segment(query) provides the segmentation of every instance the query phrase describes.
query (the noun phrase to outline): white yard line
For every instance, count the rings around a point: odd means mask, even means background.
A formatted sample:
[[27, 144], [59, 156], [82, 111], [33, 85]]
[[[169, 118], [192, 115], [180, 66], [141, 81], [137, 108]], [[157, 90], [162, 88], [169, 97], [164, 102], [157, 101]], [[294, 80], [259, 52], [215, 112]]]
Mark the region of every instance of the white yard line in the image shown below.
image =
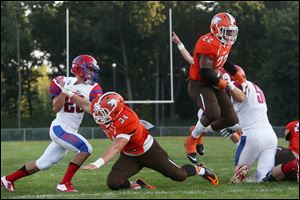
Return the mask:
[[[75, 198], [89, 197], [106, 198], [110, 198], [116, 196], [129, 195], [136, 195], [140, 192], [143, 194], [160, 195], [181, 194], [197, 194], [214, 193], [215, 191], [200, 190], [194, 191], [188, 191], [184, 190], [178, 191], [165, 191], [145, 190], [141, 190], [137, 191], [131, 191], [113, 192], [91, 193], [75, 193], [65, 194], [61, 193], [57, 194], [51, 194], [29, 195], [23, 195], [11, 197], [14, 199], [34, 199], [55, 198], [61, 198], [66, 197], [66, 198], [70, 197]], [[290, 187], [286, 188], [284, 188], [284, 190], [279, 188], [265, 189], [258, 189], [254, 191], [258, 192], [262, 192], [260, 193], [266, 192], [268, 193], [274, 191], [280, 191], [285, 192], [289, 190], [293, 190], [296, 188]], [[222, 193], [232, 193], [243, 192], [246, 190], [242, 189], [232, 189], [234, 190], [226, 191], [222, 191]]]

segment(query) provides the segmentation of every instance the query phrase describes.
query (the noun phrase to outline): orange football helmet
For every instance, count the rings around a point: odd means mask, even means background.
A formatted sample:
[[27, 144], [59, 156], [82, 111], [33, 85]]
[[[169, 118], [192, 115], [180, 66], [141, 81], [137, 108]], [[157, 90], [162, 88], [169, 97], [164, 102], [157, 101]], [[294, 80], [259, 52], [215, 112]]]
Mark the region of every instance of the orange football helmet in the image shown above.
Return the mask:
[[122, 111], [124, 109], [125, 105], [124, 98], [123, 100], [122, 96], [117, 93], [113, 92], [107, 92], [101, 96], [97, 96], [92, 102], [92, 103], [91, 107], [94, 119], [98, 124], [103, 124], [107, 125], [110, 122], [116, 119]]
[[233, 16], [228, 13], [226, 13], [222, 12], [224, 13], [219, 13], [215, 15], [212, 19], [210, 29], [211, 27], [211, 33], [224, 44], [226, 44], [233, 45], [236, 40], [238, 33], [238, 28], [236, 24], [236, 22]]

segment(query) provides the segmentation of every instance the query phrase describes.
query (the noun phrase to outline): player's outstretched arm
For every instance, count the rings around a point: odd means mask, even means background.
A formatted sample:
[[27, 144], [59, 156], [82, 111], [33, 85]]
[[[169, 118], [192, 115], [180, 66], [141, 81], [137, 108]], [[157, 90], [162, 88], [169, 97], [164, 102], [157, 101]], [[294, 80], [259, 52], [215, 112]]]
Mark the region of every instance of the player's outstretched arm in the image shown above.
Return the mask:
[[94, 170], [99, 168], [119, 154], [129, 141], [128, 139], [121, 137], [120, 138], [116, 138], [112, 144], [109, 148], [99, 159], [94, 162], [89, 164], [82, 167], [82, 169], [87, 170]]
[[83, 109], [84, 110], [88, 113], [92, 115], [91, 106], [91, 102], [86, 99], [75, 94], [72, 97], [76, 105]]
[[91, 106], [91, 102], [87, 100], [82, 97], [79, 96], [71, 91], [70, 88], [74, 85], [75, 81], [72, 82], [68, 82], [64, 83], [61, 87], [62, 91], [62, 93], [66, 95], [70, 98], [74, 98], [73, 99], [75, 103], [75, 104], [84, 110], [88, 113], [92, 115]]
[[177, 36], [175, 32], [173, 32], [173, 34], [172, 38], [173, 42], [177, 44], [178, 48], [179, 49], [181, 54], [186, 61], [190, 64], [194, 64], [194, 60], [190, 53], [186, 50], [183, 44], [180, 40], [178, 36]]
[[222, 79], [226, 81], [227, 81], [227, 88], [229, 89], [230, 93], [230, 94], [233, 98], [234, 99], [239, 102], [243, 102], [246, 98], [246, 96], [244, 92], [234, 85], [233, 81], [231, 81], [231, 79], [229, 75], [230, 74], [225, 73], [222, 75]]

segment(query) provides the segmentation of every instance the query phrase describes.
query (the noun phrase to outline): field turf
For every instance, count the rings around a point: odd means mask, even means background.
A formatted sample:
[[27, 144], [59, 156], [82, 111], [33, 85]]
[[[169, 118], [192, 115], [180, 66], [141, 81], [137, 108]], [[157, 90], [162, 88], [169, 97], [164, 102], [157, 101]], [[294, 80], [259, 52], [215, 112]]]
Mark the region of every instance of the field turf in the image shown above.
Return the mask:
[[[230, 140], [220, 137], [205, 137], [205, 155], [200, 157], [201, 162], [204, 162], [207, 166], [215, 171], [219, 177], [220, 181], [219, 186], [213, 186], [203, 178], [198, 176], [191, 177], [183, 182], [175, 182], [150, 169], [145, 168], [131, 179], [141, 177], [151, 184], [157, 186], [157, 189], [147, 190], [147, 189], [132, 191], [133, 190], [111, 191], [106, 185], [106, 179], [115, 159], [100, 169], [92, 171], [87, 171], [79, 170], [72, 181], [79, 193], [69, 193], [71, 194], [60, 193], [55, 190], [57, 183], [61, 180], [70, 161], [75, 154], [71, 152], [57, 164], [48, 170], [23, 178], [15, 183], [16, 192], [7, 192], [1, 187], [1, 199], [10, 198], [22, 199], [27, 198], [31, 199], [40, 198], [45, 199], [49, 198], [62, 199], [70, 198], [75, 199], [90, 199], [103, 198], [110, 199], [114, 198], [133, 199], [157, 199], [161, 198], [182, 199], [188, 198], [207, 199], [243, 199], [247, 198], [256, 199], [299, 199], [299, 188], [297, 183], [289, 182], [280, 182], [263, 184], [247, 183], [235, 185], [228, 183], [233, 174], [234, 155], [236, 147]], [[5, 175], [21, 167], [26, 162], [37, 159], [46, 148], [50, 141], [32, 141], [30, 142], [1, 142], [1, 176]], [[170, 156], [179, 166], [190, 162], [186, 159], [183, 145], [184, 141], [184, 137], [158, 137], [156, 138], [163, 148], [168, 152]], [[85, 163], [94, 162], [98, 157], [112, 143], [107, 139], [89, 140], [92, 145], [94, 150], [91, 156]], [[287, 144], [283, 139], [279, 139], [279, 144], [283, 146], [287, 146]], [[250, 174], [254, 172], [255, 166], [251, 169]]]

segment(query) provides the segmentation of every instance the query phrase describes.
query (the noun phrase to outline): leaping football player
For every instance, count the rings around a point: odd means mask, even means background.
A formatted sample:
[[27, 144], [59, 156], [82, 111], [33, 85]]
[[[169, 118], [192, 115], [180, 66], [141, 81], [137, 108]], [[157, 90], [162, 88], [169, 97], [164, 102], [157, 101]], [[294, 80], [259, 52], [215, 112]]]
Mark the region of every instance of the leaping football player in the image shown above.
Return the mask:
[[247, 89], [247, 84], [245, 79], [238, 71], [233, 64], [228, 58], [232, 46], [235, 42], [238, 34], [238, 29], [234, 17], [228, 13], [217, 13], [212, 19], [210, 27], [211, 32], [199, 37], [194, 50], [193, 59], [189, 56], [186, 55], [187, 51], [181, 41], [173, 38], [173, 41], [177, 44], [180, 51], [183, 56], [191, 65], [189, 73], [188, 92], [191, 98], [199, 107], [198, 114], [198, 121], [194, 128], [190, 128], [190, 133], [185, 142], [185, 148], [188, 159], [194, 163], [198, 163], [197, 152], [197, 143], [201, 143], [201, 137], [204, 133], [216, 131], [228, 127], [232, 126], [238, 123], [238, 118], [234, 110], [231, 102], [228, 96], [224, 90], [228, 87], [228, 82], [217, 76], [214, 70], [223, 70], [223, 68], [237, 80], [242, 85], [244, 94]]

